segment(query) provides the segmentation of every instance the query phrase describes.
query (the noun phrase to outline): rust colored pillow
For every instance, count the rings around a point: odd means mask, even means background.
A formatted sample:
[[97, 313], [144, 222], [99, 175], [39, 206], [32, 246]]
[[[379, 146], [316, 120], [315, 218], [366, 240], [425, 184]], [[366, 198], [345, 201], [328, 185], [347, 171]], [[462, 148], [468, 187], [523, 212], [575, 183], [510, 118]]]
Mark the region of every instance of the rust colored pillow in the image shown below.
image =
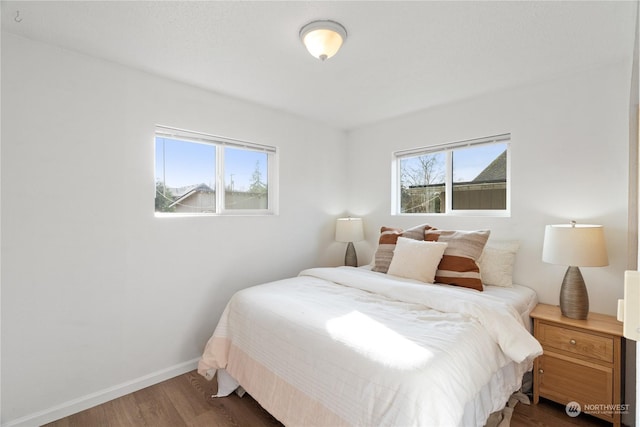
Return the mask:
[[482, 291], [483, 287], [480, 271], [477, 261], [481, 255], [490, 234], [489, 230], [466, 231], [452, 230], [440, 230], [433, 228], [425, 229], [424, 240], [444, 242], [449, 243], [441, 260], [436, 273], [435, 282], [459, 286]]
[[392, 260], [398, 237], [403, 237], [418, 240], [424, 240], [425, 233], [425, 229], [431, 226], [425, 224], [405, 230], [398, 228], [382, 226], [381, 228], [378, 247], [374, 256], [374, 266], [372, 270], [378, 272], [387, 273]]

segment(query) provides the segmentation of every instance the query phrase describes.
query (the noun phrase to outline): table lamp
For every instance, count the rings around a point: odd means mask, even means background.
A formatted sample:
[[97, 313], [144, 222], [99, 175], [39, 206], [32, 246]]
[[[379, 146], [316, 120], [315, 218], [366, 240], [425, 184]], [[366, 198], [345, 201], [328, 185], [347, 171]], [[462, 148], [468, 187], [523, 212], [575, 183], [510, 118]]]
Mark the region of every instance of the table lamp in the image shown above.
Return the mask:
[[571, 224], [555, 225], [546, 225], [545, 232], [542, 257], [543, 262], [568, 266], [562, 284], [560, 294], [560, 306], [562, 314], [567, 317], [575, 319], [586, 319], [589, 311], [588, 295], [584, 280], [579, 267], [608, 266], [608, 258], [604, 236], [603, 226], [599, 225], [576, 224], [573, 220]]
[[361, 218], [353, 218], [349, 217], [347, 218], [338, 218], [336, 224], [335, 240], [341, 242], [346, 242], [348, 243], [345, 256], [345, 265], [356, 267], [358, 266], [355, 248], [352, 242], [364, 240], [363, 225]]

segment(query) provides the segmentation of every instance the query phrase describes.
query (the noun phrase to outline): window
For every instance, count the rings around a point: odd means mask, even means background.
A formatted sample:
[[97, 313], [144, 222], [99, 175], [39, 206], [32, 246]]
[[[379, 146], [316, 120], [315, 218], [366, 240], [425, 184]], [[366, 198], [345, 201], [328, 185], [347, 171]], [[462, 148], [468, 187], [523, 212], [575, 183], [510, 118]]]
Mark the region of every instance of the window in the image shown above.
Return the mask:
[[448, 214], [505, 215], [509, 213], [510, 204], [509, 181], [509, 160], [510, 134], [430, 147], [394, 152], [394, 190], [392, 206], [393, 214]]
[[245, 142], [193, 132], [164, 127], [157, 127], [155, 137], [155, 214], [272, 214], [276, 212], [276, 173], [277, 151], [274, 147]]

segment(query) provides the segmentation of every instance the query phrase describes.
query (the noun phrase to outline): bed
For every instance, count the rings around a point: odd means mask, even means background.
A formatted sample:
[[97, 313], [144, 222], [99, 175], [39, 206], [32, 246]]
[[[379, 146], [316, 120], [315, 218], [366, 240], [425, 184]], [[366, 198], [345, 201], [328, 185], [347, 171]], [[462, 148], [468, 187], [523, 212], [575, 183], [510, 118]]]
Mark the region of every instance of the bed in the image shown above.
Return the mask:
[[482, 292], [448, 284], [434, 284], [377, 271], [374, 264], [371, 268], [338, 267], [305, 269], [298, 276], [241, 290], [232, 297], [204, 351], [197, 371], [210, 380], [217, 376], [219, 397], [226, 396], [240, 386], [284, 425], [483, 426], [491, 413], [501, 409], [512, 393], [520, 388], [523, 374], [532, 368], [533, 359], [543, 350], [530, 333], [529, 313], [537, 302], [535, 292], [523, 286], [483, 286]]

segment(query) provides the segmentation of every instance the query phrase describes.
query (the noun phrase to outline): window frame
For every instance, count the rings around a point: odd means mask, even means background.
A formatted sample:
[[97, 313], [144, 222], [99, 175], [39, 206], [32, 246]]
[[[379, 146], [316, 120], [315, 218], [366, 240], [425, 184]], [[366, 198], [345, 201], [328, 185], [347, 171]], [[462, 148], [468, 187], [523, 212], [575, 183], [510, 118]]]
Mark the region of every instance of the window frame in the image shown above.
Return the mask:
[[[153, 211], [156, 217], [216, 216], [269, 216], [278, 215], [278, 164], [279, 152], [278, 147], [246, 141], [160, 125], [156, 125], [154, 135], [154, 182], [156, 177], [155, 162], [157, 155], [155, 149], [157, 137], [168, 138], [181, 141], [211, 145], [215, 148], [215, 189], [216, 205], [215, 212], [161, 212]], [[267, 209], [226, 209], [225, 204], [226, 188], [224, 164], [225, 147], [249, 151], [255, 151], [267, 154]]]
[[[396, 151], [392, 153], [392, 192], [391, 215], [406, 216], [472, 216], [495, 217], [511, 217], [511, 133], [455, 142]], [[506, 204], [505, 209], [452, 209], [454, 184], [453, 177], [453, 154], [455, 150], [494, 144], [506, 144], [507, 157], [506, 162]], [[408, 213], [401, 211], [402, 207], [401, 200], [402, 195], [401, 186], [401, 169], [400, 164], [402, 159], [436, 153], [444, 153], [446, 157], [444, 186], [445, 184], [445, 211], [440, 213], [432, 212]]]

